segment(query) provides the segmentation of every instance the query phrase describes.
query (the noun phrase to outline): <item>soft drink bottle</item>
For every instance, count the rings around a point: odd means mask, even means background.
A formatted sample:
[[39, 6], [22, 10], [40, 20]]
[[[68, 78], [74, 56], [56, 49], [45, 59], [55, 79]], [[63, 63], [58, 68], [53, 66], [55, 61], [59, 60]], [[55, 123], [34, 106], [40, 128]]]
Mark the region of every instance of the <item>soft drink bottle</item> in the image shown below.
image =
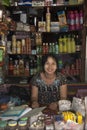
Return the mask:
[[77, 10], [74, 11], [75, 15], [75, 27], [76, 29], [80, 29], [80, 19], [79, 14]]
[[70, 11], [69, 14], [69, 20], [70, 18], [69, 23], [69, 29], [71, 30], [75, 30], [75, 16], [74, 11]]
[[79, 17], [80, 23], [80, 28], [82, 28], [83, 24], [83, 12], [84, 11], [80, 10], [79, 15], [80, 19]]

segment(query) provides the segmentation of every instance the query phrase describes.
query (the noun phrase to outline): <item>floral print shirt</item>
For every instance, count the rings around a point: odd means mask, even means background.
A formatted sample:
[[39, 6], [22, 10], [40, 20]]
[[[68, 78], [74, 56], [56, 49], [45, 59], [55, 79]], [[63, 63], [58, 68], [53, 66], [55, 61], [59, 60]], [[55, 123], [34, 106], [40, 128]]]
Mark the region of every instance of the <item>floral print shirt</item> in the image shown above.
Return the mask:
[[38, 100], [39, 104], [43, 104], [41, 105], [45, 104], [46, 105], [51, 103], [54, 102], [58, 101], [60, 98], [59, 92], [60, 93], [59, 91], [61, 90], [59, 90], [61, 85], [68, 83], [67, 82], [66, 77], [60, 73], [57, 73], [57, 76], [53, 83], [49, 85], [45, 83], [45, 81], [41, 78], [40, 73], [37, 73], [32, 79], [30, 83], [31, 83], [32, 86], [34, 86], [38, 87]]

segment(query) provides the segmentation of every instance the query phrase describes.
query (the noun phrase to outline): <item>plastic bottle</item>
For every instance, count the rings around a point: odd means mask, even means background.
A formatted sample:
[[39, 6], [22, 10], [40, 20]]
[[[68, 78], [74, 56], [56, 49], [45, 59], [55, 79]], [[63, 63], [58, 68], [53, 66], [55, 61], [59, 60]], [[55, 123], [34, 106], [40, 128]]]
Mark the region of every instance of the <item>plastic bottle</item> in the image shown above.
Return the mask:
[[38, 33], [38, 44], [41, 45], [42, 45], [42, 40], [41, 33]]
[[20, 75], [24, 75], [24, 68], [25, 70], [24, 65], [24, 61], [25, 60], [21, 59], [19, 61], [19, 71]]
[[57, 42], [55, 44], [55, 54], [58, 54], [59, 52], [59, 46]]
[[42, 53], [45, 54], [46, 52], [45, 48], [46, 48], [45, 42], [44, 44], [43, 42], [42, 49]]
[[55, 53], [55, 43], [52, 43], [52, 53], [56, 54]]
[[74, 11], [70, 11], [69, 14], [70, 21], [69, 22], [69, 29], [71, 30], [75, 30], [75, 16]]
[[50, 26], [51, 18], [51, 14], [49, 10], [49, 7], [47, 7], [46, 20], [46, 31], [49, 32], [50, 32]]
[[7, 50], [8, 55], [9, 54], [13, 53], [11, 51], [11, 41], [7, 41], [7, 48], [6, 46]]
[[22, 48], [22, 45], [20, 41], [17, 41], [17, 54], [21, 54], [22, 50], [21, 52]]
[[83, 12], [84, 11], [80, 10], [79, 15], [80, 27], [82, 30], [83, 22]]
[[26, 54], [26, 50], [25, 39], [22, 39], [21, 43], [22, 45], [22, 54]]
[[49, 53], [52, 53], [53, 52], [52, 43], [49, 43]]
[[75, 38], [76, 44], [76, 52], [80, 52], [81, 50], [81, 46], [78, 35], [77, 34]]
[[70, 42], [71, 44], [71, 39], [70, 35], [68, 35], [67, 40], [67, 52], [70, 53], [71, 53], [71, 45]]
[[74, 53], [76, 52], [76, 48], [74, 36], [71, 38], [71, 45], [72, 51], [71, 49], [72, 53]]
[[75, 27], [76, 29], [80, 29], [80, 19], [79, 14], [77, 10], [74, 11], [75, 17]]
[[31, 42], [30, 37], [26, 37], [25, 40], [26, 52], [26, 54], [31, 54], [31, 50], [32, 52], [31, 47]]
[[63, 38], [63, 52], [66, 53], [67, 53], [67, 39], [65, 35]]
[[16, 54], [16, 44], [17, 46], [16, 40], [16, 36], [14, 34], [12, 37], [12, 54]]
[[45, 53], [47, 54], [49, 50], [48, 42], [47, 44], [46, 42], [45, 49]]
[[63, 53], [63, 44], [62, 37], [60, 36], [58, 41], [59, 43], [59, 52], [62, 53]]

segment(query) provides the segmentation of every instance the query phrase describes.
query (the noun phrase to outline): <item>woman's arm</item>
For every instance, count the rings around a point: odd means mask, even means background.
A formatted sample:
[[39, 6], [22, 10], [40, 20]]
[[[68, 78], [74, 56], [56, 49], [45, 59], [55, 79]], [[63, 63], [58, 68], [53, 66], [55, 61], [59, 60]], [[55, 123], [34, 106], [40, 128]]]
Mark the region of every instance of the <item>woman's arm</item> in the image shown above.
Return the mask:
[[31, 95], [31, 103], [32, 101], [31, 107], [34, 108], [39, 107], [38, 98], [38, 87], [34, 86], [32, 86]]
[[60, 86], [60, 99], [67, 99], [67, 84], [63, 84], [65, 85]]

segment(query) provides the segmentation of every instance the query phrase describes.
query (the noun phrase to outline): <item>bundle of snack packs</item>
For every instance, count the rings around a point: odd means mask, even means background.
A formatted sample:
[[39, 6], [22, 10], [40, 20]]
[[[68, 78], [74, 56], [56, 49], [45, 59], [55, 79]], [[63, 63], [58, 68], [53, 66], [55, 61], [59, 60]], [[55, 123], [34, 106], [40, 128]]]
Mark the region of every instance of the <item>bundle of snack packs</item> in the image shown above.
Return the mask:
[[55, 122], [54, 121], [55, 129], [56, 130], [63, 130], [61, 129], [68, 130], [84, 130], [85, 113], [85, 103], [84, 99], [79, 98], [75, 97], [74, 96], [72, 102], [68, 100], [61, 100], [58, 102], [59, 108], [59, 110], [60, 114], [56, 115]]
[[86, 109], [85, 105], [86, 107], [87, 105], [84, 104], [86, 103], [85, 99], [81, 99], [76, 97], [73, 97], [73, 101], [72, 102], [68, 100], [59, 100], [58, 104], [59, 106], [59, 107], [58, 111], [53, 111], [49, 109], [47, 109], [47, 108], [37, 115], [34, 116], [30, 118], [30, 126], [31, 130], [35, 129], [37, 130], [37, 127], [40, 130], [44, 130], [45, 127], [45, 130], [51, 129], [52, 130], [86, 130], [85, 127], [85, 119], [86, 113]]

